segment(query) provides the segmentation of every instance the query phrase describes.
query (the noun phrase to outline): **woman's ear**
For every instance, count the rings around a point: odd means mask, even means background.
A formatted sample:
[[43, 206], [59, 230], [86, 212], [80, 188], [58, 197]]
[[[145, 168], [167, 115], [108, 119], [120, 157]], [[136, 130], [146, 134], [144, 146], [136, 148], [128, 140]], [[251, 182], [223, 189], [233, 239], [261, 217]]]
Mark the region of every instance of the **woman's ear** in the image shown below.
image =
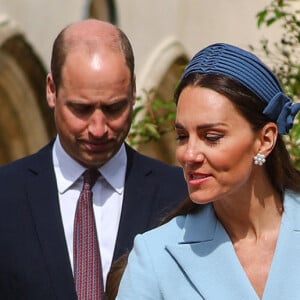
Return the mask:
[[273, 122], [269, 122], [261, 129], [260, 136], [260, 140], [261, 144], [260, 148], [258, 152], [263, 154], [267, 157], [273, 149], [276, 143], [278, 134], [278, 130], [277, 125]]

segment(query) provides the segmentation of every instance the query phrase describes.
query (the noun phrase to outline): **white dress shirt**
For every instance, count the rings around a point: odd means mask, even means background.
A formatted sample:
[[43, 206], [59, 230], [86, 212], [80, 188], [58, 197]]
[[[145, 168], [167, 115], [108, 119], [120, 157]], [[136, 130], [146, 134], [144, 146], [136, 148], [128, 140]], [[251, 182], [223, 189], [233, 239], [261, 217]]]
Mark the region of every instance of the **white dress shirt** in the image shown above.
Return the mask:
[[[105, 164], [98, 169], [101, 175], [93, 187], [93, 205], [97, 229], [103, 271], [104, 285], [105, 286], [107, 274], [110, 268], [113, 256], [120, 218], [123, 199], [124, 188], [127, 160], [125, 145], [123, 144], [118, 152]], [[59, 199], [60, 207], [69, 255], [72, 268], [73, 268], [73, 231], [75, 212], [77, 203], [83, 184], [83, 179], [82, 174], [86, 169], [77, 162], [66, 153], [57, 137], [54, 144], [53, 151], [53, 161], [59, 195]]]

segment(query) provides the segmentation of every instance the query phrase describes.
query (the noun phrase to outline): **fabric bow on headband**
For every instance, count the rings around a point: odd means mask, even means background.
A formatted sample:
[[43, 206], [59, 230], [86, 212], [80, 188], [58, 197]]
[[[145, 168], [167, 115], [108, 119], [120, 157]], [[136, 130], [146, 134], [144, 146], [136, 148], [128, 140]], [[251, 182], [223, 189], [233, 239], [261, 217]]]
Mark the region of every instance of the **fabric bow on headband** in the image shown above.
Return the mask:
[[287, 134], [292, 127], [294, 119], [297, 113], [300, 109], [300, 103], [294, 103], [283, 91], [277, 78], [265, 64], [256, 56], [250, 52], [232, 45], [224, 43], [215, 43], [201, 50], [194, 56], [186, 67], [182, 75], [182, 79], [186, 77], [191, 73], [212, 73], [225, 75], [231, 77], [245, 86], [258, 96], [260, 99], [266, 103], [263, 113], [273, 121], [277, 123], [279, 134]]

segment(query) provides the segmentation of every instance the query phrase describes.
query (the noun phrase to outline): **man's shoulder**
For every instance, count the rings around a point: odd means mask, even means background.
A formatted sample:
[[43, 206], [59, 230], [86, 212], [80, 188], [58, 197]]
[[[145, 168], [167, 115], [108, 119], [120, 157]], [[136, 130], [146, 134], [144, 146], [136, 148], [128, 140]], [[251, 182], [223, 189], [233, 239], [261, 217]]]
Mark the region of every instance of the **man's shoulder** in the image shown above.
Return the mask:
[[31, 166], [37, 166], [41, 167], [43, 162], [50, 162], [51, 160], [53, 142], [50, 142], [42, 148], [36, 152], [27, 156], [23, 157], [7, 163], [0, 166], [0, 176], [5, 175], [3, 176], [7, 176], [10, 174], [19, 173], [28, 168]]

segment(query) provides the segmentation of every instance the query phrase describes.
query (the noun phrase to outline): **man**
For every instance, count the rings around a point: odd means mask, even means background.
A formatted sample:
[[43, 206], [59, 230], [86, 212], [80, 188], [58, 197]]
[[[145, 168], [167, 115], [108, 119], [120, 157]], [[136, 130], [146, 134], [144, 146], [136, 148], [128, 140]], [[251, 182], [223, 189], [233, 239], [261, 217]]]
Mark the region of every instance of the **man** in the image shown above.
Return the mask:
[[51, 72], [47, 77], [46, 91], [49, 107], [53, 109], [58, 134], [56, 139], [35, 154], [9, 164], [0, 168], [0, 205], [0, 299], [26, 299], [35, 300], [60, 299], [65, 300], [77, 298], [78, 289], [74, 282], [74, 263], [79, 259], [74, 250], [77, 239], [74, 234], [75, 217], [83, 183], [83, 174], [86, 169], [97, 169], [101, 174], [93, 187], [93, 211], [101, 259], [104, 285], [111, 263], [131, 248], [135, 235], [157, 225], [161, 217], [186, 196], [187, 192], [181, 169], [163, 163], [139, 154], [124, 142], [130, 128], [135, 95], [134, 59], [130, 43], [124, 33], [111, 24], [96, 20], [84, 20], [70, 25], [61, 32], [54, 42], [51, 63]]

